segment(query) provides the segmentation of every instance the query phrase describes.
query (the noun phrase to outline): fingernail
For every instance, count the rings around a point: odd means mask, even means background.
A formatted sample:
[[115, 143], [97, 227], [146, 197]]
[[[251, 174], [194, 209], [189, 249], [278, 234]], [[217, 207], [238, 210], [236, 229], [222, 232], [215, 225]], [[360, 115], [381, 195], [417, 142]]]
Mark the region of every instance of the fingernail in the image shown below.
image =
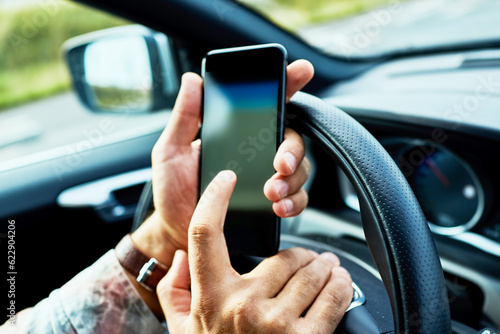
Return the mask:
[[282, 180], [279, 179], [274, 181], [274, 186], [275, 190], [278, 195], [279, 198], [281, 199], [287, 196], [288, 190], [288, 183], [283, 180]]
[[290, 168], [293, 174], [294, 170], [295, 172], [296, 166], [296, 160], [294, 155], [289, 152], [286, 152], [285, 155], [285, 159]]
[[312, 250], [308, 250], [313, 256], [315, 258], [319, 256], [320, 255], [316, 252]]
[[285, 215], [288, 215], [293, 209], [293, 204], [292, 200], [288, 199], [283, 199], [282, 201], [285, 211]]
[[217, 176], [217, 179], [224, 181], [233, 181], [235, 177], [235, 176], [234, 172], [226, 170], [225, 171], [221, 171]]
[[320, 256], [328, 260], [334, 264], [340, 264], [338, 257], [333, 254], [329, 252], [325, 252], [320, 255]]

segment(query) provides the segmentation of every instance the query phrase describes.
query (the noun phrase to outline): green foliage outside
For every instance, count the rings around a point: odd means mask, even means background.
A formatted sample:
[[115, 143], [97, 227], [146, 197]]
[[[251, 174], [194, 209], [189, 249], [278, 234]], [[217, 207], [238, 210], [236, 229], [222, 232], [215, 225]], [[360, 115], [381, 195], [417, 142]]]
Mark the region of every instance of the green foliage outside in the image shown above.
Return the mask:
[[404, 0], [305, 0], [237, 0], [242, 3], [256, 10], [276, 23], [284, 28], [294, 32], [308, 25], [327, 21], [331, 21], [371, 10], [381, 6], [385, 6], [392, 3], [397, 3]]
[[18, 9], [1, 9], [0, 14], [0, 110], [11, 106], [64, 91], [70, 89], [70, 78], [62, 57], [61, 46], [63, 42], [72, 37], [96, 30], [127, 24], [127, 21], [84, 6], [58, 0], [45, 0], [31, 6]]
[[[0, 9], [0, 110], [70, 89], [70, 77], [62, 58], [61, 45], [69, 38], [89, 32], [129, 23], [124, 20], [84, 6], [60, 0], [43, 0], [34, 5], [17, 9]], [[302, 27], [314, 23], [337, 19], [369, 10], [390, 3], [391, 0], [239, 0], [245, 4], [256, 9], [278, 24], [292, 31], [296, 31]]]
[[152, 96], [152, 91], [145, 89], [126, 89], [109, 86], [105, 87], [101, 86], [93, 86], [93, 91], [96, 98], [97, 105], [100, 109], [113, 111], [122, 109], [146, 109], [150, 107]]

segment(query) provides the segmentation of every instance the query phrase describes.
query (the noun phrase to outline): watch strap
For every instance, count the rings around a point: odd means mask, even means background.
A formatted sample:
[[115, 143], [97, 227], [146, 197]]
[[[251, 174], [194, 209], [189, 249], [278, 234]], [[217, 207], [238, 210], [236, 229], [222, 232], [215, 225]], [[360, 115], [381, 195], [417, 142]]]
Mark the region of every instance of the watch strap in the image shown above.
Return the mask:
[[128, 234], [122, 238], [115, 248], [115, 253], [120, 264], [136, 278], [137, 282], [150, 291], [155, 291], [158, 283], [166, 274], [168, 271], [168, 267], [158, 262], [155, 258], [151, 258], [142, 253], [139, 249], [137, 249], [132, 240], [130, 234]]

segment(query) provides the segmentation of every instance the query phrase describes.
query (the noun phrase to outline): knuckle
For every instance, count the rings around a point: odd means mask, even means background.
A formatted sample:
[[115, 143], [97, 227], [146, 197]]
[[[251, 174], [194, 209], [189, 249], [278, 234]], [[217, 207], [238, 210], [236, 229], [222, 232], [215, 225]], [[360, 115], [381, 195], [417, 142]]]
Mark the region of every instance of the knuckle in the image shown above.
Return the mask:
[[283, 309], [272, 308], [272, 309], [265, 313], [263, 320], [263, 326], [267, 329], [266, 331], [274, 333], [288, 333], [289, 322], [287, 318], [283, 313]]
[[352, 288], [352, 285], [351, 285], [353, 281], [351, 275], [347, 272], [346, 271], [344, 275], [343, 273], [343, 276], [345, 284], [346, 285]]
[[343, 297], [339, 294], [331, 291], [327, 294], [331, 301], [322, 306], [318, 311], [317, 318], [319, 319], [318, 324], [319, 325], [321, 324], [323, 326], [318, 326], [317, 332], [325, 332], [320, 330], [322, 328], [336, 328], [344, 316], [345, 310], [342, 306], [343, 306]]
[[297, 139], [299, 147], [302, 153], [305, 153], [305, 144], [303, 138], [300, 134], [297, 133]]
[[294, 130], [290, 128], [286, 128], [285, 131], [285, 139], [284, 143], [288, 143], [289, 147], [294, 149], [299, 152], [300, 152], [304, 151], [305, 145], [304, 146], [304, 141], [301, 135]]
[[215, 234], [215, 229], [213, 225], [209, 220], [205, 219], [206, 220], [199, 221], [195, 223], [190, 225], [189, 229], [189, 233], [196, 243], [196, 241], [201, 241], [210, 240]]
[[194, 299], [191, 309], [192, 316], [200, 320], [204, 319], [209, 318], [213, 311], [214, 313], [215, 311], [215, 307], [213, 307], [212, 303], [206, 298], [199, 298], [195, 300]]
[[340, 309], [346, 301], [348, 298], [347, 294], [342, 292], [346, 290], [344, 289], [329, 289], [327, 292], [327, 298], [331, 301], [331, 305], [335, 306], [334, 309]]
[[240, 329], [240, 330], [245, 328], [249, 325], [251, 316], [246, 304], [242, 300], [234, 305], [232, 305], [233, 311], [234, 312], [233, 317], [235, 325], [236, 328]]
[[305, 174], [307, 177], [310, 173], [311, 169], [311, 164], [308, 158], [306, 157], [305, 156], [302, 163], [304, 167], [303, 166], [305, 173]]
[[305, 189], [301, 188], [294, 196], [293, 194], [293, 198], [291, 198], [294, 203], [294, 207], [293, 212], [294, 215], [297, 215], [303, 211], [307, 206], [309, 201], [309, 197]]
[[352, 278], [349, 272], [342, 267], [336, 267], [338, 268], [334, 268], [334, 275], [339, 284], [343, 287], [347, 287], [348, 285], [352, 290], [351, 282], [352, 284]]
[[288, 129], [287, 133], [289, 137], [298, 142], [295, 144], [298, 144], [302, 146], [304, 146], [304, 142], [301, 134], [300, 134], [294, 130], [290, 128], [286, 128]]
[[228, 304], [230, 307], [229, 313], [230, 311], [233, 315], [233, 319], [235, 328], [237, 332], [245, 332], [261, 321], [262, 317], [256, 306], [257, 302], [254, 297], [246, 296], [239, 300]]
[[284, 264], [285, 268], [289, 268], [290, 267], [295, 266], [296, 262], [297, 262], [297, 258], [295, 255], [296, 252], [292, 249], [285, 249], [287, 250], [280, 251], [277, 255], [278, 259]]
[[308, 263], [311, 259], [312, 261], [312, 256], [310, 252], [303, 248], [296, 247], [294, 248], [286, 249], [278, 253], [279, 258], [286, 268], [295, 268], [298, 266], [302, 265], [303, 261]]
[[312, 291], [317, 291], [322, 287], [323, 281], [315, 274], [301, 268], [297, 273], [294, 278], [294, 282], [291, 293], [295, 296], [294, 298], [298, 300], [309, 299]]
[[[325, 269], [331, 270], [335, 265], [331, 260], [327, 259], [322, 256], [320, 256], [315, 260], [318, 261], [318, 265], [322, 268], [327, 268]], [[325, 274], [330, 274], [329, 272], [327, 273], [325, 271]]]
[[304, 206], [305, 208], [308, 204], [309, 198], [307, 191], [305, 189], [301, 188], [301, 192], [300, 190], [301, 196], [303, 196], [303, 200]]
[[303, 293], [303, 288], [306, 287], [312, 287], [317, 286], [319, 281], [319, 277], [315, 274], [303, 269], [301, 269], [297, 277], [297, 283], [298, 281], [297, 288], [298, 289], [297, 293]]

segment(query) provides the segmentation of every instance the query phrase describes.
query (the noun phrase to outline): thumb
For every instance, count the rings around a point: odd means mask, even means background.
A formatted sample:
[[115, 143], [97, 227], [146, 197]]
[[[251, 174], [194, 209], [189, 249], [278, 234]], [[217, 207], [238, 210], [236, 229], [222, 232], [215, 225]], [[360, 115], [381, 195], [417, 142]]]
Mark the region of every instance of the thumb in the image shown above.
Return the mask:
[[160, 304], [165, 316], [168, 329], [170, 333], [176, 333], [185, 332], [188, 318], [190, 314], [191, 295], [190, 288], [190, 281], [188, 260], [188, 256], [186, 252], [182, 250], [177, 250], [174, 256], [172, 264], [166, 276], [158, 283], [157, 292]]
[[194, 73], [185, 73], [182, 77], [182, 83], [171, 115], [167, 125], [164, 131], [160, 137], [157, 144], [160, 147], [165, 147], [168, 145], [190, 145], [195, 138], [199, 128], [199, 124], [201, 120], [202, 82], [202, 78], [198, 75]]

